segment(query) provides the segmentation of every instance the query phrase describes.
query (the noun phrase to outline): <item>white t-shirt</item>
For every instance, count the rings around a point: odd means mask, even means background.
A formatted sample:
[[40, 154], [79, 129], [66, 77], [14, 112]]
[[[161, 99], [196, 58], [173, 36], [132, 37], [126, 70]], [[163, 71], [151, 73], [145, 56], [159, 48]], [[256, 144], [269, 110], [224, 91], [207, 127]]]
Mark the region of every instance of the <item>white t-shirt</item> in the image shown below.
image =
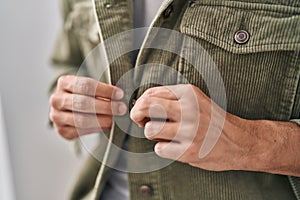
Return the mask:
[[[124, 172], [116, 171], [118, 170], [111, 169], [111, 175], [108, 181], [100, 198], [100, 200], [129, 200], [130, 196], [129, 192], [128, 179], [128, 174]], [[149, 27], [155, 16], [163, 1], [164, 0], [133, 0], [133, 14], [134, 28]], [[122, 152], [119, 156], [118, 163], [117, 161], [116, 166], [127, 166], [126, 153]], [[117, 167], [123, 169], [125, 167]]]

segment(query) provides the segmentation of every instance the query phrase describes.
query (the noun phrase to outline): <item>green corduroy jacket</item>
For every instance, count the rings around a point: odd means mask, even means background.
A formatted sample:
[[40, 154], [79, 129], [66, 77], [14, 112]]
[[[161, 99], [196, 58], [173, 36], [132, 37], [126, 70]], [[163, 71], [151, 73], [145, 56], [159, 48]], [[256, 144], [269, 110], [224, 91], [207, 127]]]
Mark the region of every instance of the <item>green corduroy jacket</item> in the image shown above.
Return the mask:
[[[203, 47], [216, 66], [223, 81], [227, 101], [226, 110], [235, 115], [248, 119], [263, 119], [300, 122], [300, 1], [296, 0], [202, 0], [196, 1], [174, 0], [165, 0], [151, 26], [164, 28], [176, 31], [191, 38]], [[144, 173], [129, 173], [129, 180], [131, 199], [137, 200], [142, 199], [213, 199], [235, 200], [240, 199], [258, 200], [269, 199], [300, 199], [300, 181], [295, 177], [290, 177], [265, 173], [240, 171], [212, 172], [200, 169], [178, 162], [174, 162], [163, 168], [155, 171]], [[77, 74], [82, 63], [94, 47], [99, 44], [100, 39], [107, 40], [117, 34], [132, 29], [132, 0], [94, 0], [62, 0], [64, 24], [56, 44], [52, 58], [56, 75], [50, 91], [54, 90], [57, 78], [64, 74]], [[170, 35], [158, 34], [154, 31], [149, 31], [143, 46], [151, 45], [153, 41], [159, 39], [165, 47], [174, 48], [179, 48], [178, 52], [185, 53], [186, 58], [161, 49], [142, 48], [139, 52], [135, 66], [132, 61], [133, 52], [122, 56], [110, 63], [110, 73], [105, 75], [102, 81], [111, 79], [112, 84], [118, 84], [119, 79], [128, 71], [134, 68], [134, 75], [130, 81], [140, 86], [134, 94], [137, 99], [146, 89], [156, 85], [150, 84], [155, 80], [163, 80], [163, 84], [175, 84], [188, 82], [201, 88], [206, 94], [211, 95], [203, 77], [211, 69], [203, 67], [200, 74], [188, 61], [199, 59], [197, 53], [193, 52], [194, 46], [185, 40], [174, 40]], [[90, 156], [77, 178], [69, 199], [87, 199], [98, 198], [109, 175], [109, 167], [105, 167], [99, 185], [95, 186], [95, 182], [102, 163]], [[128, 136], [128, 151], [137, 153], [152, 152], [155, 143], [142, 138]], [[155, 67], [143, 68], [138, 66], [150, 63], [168, 66], [181, 74], [184, 80], [174, 79], [167, 73], [163, 73]], [[113, 144], [120, 147], [123, 145], [126, 135], [117, 125], [114, 130]], [[249, 35], [248, 41], [244, 44], [239, 44], [234, 37], [238, 30], [246, 31]], [[100, 141], [99, 148], [95, 151], [98, 158], [103, 158], [107, 145], [101, 138], [112, 134], [100, 135]], [[143, 129], [131, 124], [127, 131], [136, 135], [143, 135]], [[142, 194], [140, 188], [143, 184], [152, 188], [151, 194]], [[90, 69], [86, 68], [79, 75], [93, 76], [95, 68]], [[132, 44], [129, 38], [125, 43], [116, 44], [116, 48]], [[126, 85], [119, 85], [126, 91], [132, 90], [130, 83]], [[138, 160], [132, 160], [129, 165], [139, 165]], [[116, 49], [106, 49], [108, 54], [113, 53]], [[108, 154], [112, 162], [117, 158], [112, 155]], [[218, 79], [213, 75], [209, 77], [213, 81]], [[128, 94], [128, 101], [132, 94]], [[218, 104], [218, 96], [215, 100]]]

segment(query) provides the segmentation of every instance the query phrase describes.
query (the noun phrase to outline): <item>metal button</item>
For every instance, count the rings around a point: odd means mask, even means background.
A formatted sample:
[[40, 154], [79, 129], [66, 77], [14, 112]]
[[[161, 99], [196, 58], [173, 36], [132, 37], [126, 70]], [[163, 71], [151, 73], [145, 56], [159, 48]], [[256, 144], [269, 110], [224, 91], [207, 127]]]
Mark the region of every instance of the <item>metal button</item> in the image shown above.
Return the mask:
[[140, 186], [140, 191], [143, 197], [148, 197], [153, 195], [153, 189], [148, 185], [144, 185]]
[[239, 44], [244, 44], [248, 42], [250, 38], [250, 37], [249, 33], [245, 30], [240, 30], [236, 32], [234, 36], [235, 42]]
[[194, 1], [190, 1], [189, 3], [189, 7], [194, 8], [196, 6], [196, 2]]
[[173, 11], [173, 5], [171, 5], [173, 4], [169, 5], [163, 13], [164, 18], [168, 18], [171, 14]]
[[110, 3], [105, 3], [104, 6], [105, 8], [110, 9], [112, 6], [112, 4]]

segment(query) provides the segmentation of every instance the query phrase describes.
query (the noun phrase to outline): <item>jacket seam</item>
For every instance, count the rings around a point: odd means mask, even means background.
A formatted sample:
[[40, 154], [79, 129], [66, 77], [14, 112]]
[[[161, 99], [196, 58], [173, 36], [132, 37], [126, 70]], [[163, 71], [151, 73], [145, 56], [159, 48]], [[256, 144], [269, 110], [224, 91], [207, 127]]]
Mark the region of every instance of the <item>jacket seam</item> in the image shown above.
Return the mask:
[[[225, 5], [230, 2], [226, 1], [225, 3], [219, 3], [211, 4], [207, 3], [197, 2], [196, 5], [201, 6], [201, 5], [206, 6], [217, 7], [234, 8], [242, 10], [247, 10], [262, 11], [266, 11], [274, 13], [291, 14], [300, 13], [300, 7], [293, 6], [289, 6], [276, 4], [256, 3], [247, 2], [247, 4], [250, 6], [246, 7], [246, 6], [244, 7], [236, 5]], [[262, 7], [265, 6], [274, 7], [279, 6], [283, 8], [277, 8], [279, 10], [276, 10], [276, 8], [264, 8]], [[245, 4], [245, 2], [238, 1], [234, 1], [240, 4]], [[260, 5], [261, 6], [260, 8], [257, 6], [256, 8], [255, 5]], [[292, 10], [294, 11], [289, 12], [286, 10]], [[233, 3], [235, 2], [231, 2], [229, 3]]]
[[[235, 48], [237, 50], [248, 50], [257, 47], [271, 47], [277, 45], [275, 46], [286, 45], [295, 46], [300, 45], [300, 42], [294, 43], [293, 42], [287, 43], [270, 43], [266, 44], [252, 45], [247, 47], [243, 47], [241, 48], [234, 45], [221, 39], [216, 37], [216, 36], [211, 35], [208, 37], [210, 37], [221, 42], [222, 43], [226, 44], [224, 45], [229, 45], [231, 47]], [[208, 34], [202, 31], [198, 28], [193, 26], [186, 25], [185, 24], [183, 28], [191, 29], [195, 29], [198, 33], [201, 33], [201, 35], [194, 36], [199, 37], [200, 37], [204, 39], [205, 40], [212, 42], [212, 41], [208, 40], [210, 39], [202, 35], [205, 34], [205, 35]], [[182, 31], [187, 34], [188, 34], [187, 31]], [[192, 35], [194, 34], [190, 34], [188, 35]], [[214, 44], [217, 45], [218, 47], [218, 44]], [[221, 46], [220, 44], [219, 46]]]

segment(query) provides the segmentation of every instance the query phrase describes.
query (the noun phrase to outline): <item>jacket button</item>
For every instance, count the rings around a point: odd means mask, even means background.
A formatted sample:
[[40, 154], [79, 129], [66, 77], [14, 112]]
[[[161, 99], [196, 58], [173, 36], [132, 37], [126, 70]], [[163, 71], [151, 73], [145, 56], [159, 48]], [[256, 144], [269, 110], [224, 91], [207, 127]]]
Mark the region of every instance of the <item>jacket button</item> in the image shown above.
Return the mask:
[[250, 38], [250, 37], [249, 33], [245, 30], [240, 30], [236, 32], [234, 36], [234, 39], [236, 43], [240, 44], [244, 44], [248, 42]]
[[110, 9], [112, 6], [112, 4], [110, 3], [105, 3], [104, 6], [106, 9]]
[[189, 3], [189, 7], [194, 8], [196, 6], [196, 2], [194, 1], [190, 1]]
[[143, 197], [149, 197], [153, 195], [153, 189], [148, 185], [144, 185], [140, 186], [140, 191]]
[[163, 13], [164, 18], [168, 18], [171, 14], [173, 11], [173, 5], [171, 5], [173, 4], [169, 5]]

